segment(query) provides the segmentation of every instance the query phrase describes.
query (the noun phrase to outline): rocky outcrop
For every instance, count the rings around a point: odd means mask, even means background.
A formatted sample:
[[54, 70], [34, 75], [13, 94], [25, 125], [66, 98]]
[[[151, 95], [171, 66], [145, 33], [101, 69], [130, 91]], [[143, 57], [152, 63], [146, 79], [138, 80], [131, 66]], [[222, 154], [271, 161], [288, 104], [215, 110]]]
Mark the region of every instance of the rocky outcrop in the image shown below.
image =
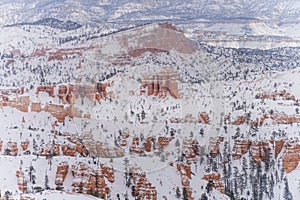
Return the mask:
[[16, 170], [16, 174], [18, 181], [18, 189], [23, 192], [23, 193], [27, 191], [27, 181], [24, 173], [22, 169], [22, 168], [21, 166], [17, 172]]
[[144, 155], [146, 151], [147, 152], [149, 153], [152, 152], [157, 153], [159, 154], [161, 149], [164, 149], [169, 146], [170, 142], [172, 141], [173, 137], [165, 137], [159, 136], [158, 138], [154, 137], [149, 137], [145, 140], [142, 141], [140, 137], [134, 137], [130, 146], [129, 147], [129, 151], [132, 153], [139, 155]]
[[205, 174], [202, 179], [208, 181], [212, 181], [213, 183], [213, 187], [218, 190], [222, 193], [224, 194], [224, 185], [222, 181], [221, 182], [221, 177], [220, 173], [213, 173], [211, 174]]
[[300, 150], [299, 138], [291, 138], [284, 146], [284, 150], [282, 158], [282, 164], [284, 168], [286, 173], [289, 173], [297, 168], [298, 164], [300, 160], [300, 154], [299, 156]]
[[20, 87], [22, 88], [18, 88], [4, 89], [0, 89], [0, 97], [13, 96], [11, 95], [15, 96], [22, 95], [24, 94], [24, 87]]
[[173, 138], [174, 137], [164, 137], [160, 136], [159, 138], [158, 136], [157, 142], [159, 146], [159, 147], [166, 148], [169, 144]]
[[37, 89], [36, 94], [39, 94], [40, 92], [44, 92], [48, 93], [50, 97], [55, 97], [54, 90], [55, 86], [38, 86]]
[[269, 146], [269, 142], [267, 141], [254, 141], [251, 143], [250, 152], [255, 163], [259, 165], [262, 163], [260, 162], [265, 162], [267, 154], [270, 153]]
[[50, 143], [52, 142], [45, 144], [40, 148], [40, 152], [39, 155], [42, 156], [59, 156], [60, 154], [60, 144]]
[[273, 139], [269, 142], [273, 145], [274, 149], [275, 157], [276, 159], [282, 150], [285, 142], [283, 139], [276, 140]]
[[0, 139], [0, 153], [2, 150], [3, 142], [4, 141]]
[[190, 186], [190, 182], [192, 178], [191, 174], [192, 174], [190, 165], [188, 165], [182, 162], [178, 163], [177, 163], [176, 167], [180, 175], [181, 181], [181, 183], [183, 190], [186, 190], [186, 193], [189, 200], [193, 200], [194, 198], [192, 196], [192, 191]]
[[101, 171], [102, 173], [107, 180], [112, 183], [115, 181], [114, 170], [114, 168], [113, 167], [102, 164], [100, 165]]
[[219, 156], [220, 150], [219, 144], [222, 142], [223, 142], [224, 138], [223, 137], [219, 137], [213, 138], [211, 136], [209, 143], [209, 152], [210, 156], [214, 158], [217, 157], [218, 154]]
[[201, 112], [199, 115], [199, 123], [210, 124], [210, 121], [208, 113], [204, 112]]
[[147, 96], [151, 96], [152, 95], [157, 96], [160, 98], [165, 98], [167, 95], [167, 91], [173, 98], [177, 99], [180, 98], [178, 88], [178, 83], [179, 75], [175, 72], [171, 71], [168, 71], [164, 72], [160, 72], [160, 73], [149, 76], [144, 77], [142, 81], [142, 84], [140, 88], [140, 94], [147, 94]]
[[130, 177], [128, 178], [132, 179], [132, 181], [134, 186], [134, 190], [132, 190], [132, 196], [136, 197], [138, 199], [157, 200], [157, 194], [156, 187], [154, 186], [147, 180], [146, 173], [142, 172], [140, 168], [130, 168]]
[[129, 150], [131, 153], [135, 153], [136, 154], [141, 155], [144, 151], [141, 146], [140, 143], [140, 138], [138, 137], [134, 137], [132, 140], [132, 144], [130, 145]]
[[280, 99], [287, 100], [291, 100], [295, 101], [296, 99], [297, 98], [293, 95], [289, 93], [285, 90], [283, 90], [279, 92], [269, 93], [260, 93], [255, 96], [255, 98], [260, 99], [271, 99], [275, 100]]
[[251, 141], [247, 140], [241, 140], [237, 139], [235, 140], [234, 141], [234, 145], [232, 151], [232, 155], [233, 159], [240, 159], [242, 156], [243, 155], [247, 153], [250, 147], [251, 143]]
[[189, 164], [193, 162], [194, 164], [196, 161], [196, 156], [200, 156], [200, 147], [199, 142], [195, 139], [193, 140], [183, 140], [182, 151], [184, 154], [185, 159], [186, 159]]
[[28, 147], [29, 143], [29, 140], [28, 140], [21, 142], [21, 146], [23, 151], [26, 151]]
[[65, 179], [67, 175], [69, 167], [69, 164], [65, 161], [60, 163], [59, 163], [57, 167], [55, 179], [55, 183], [58, 187], [62, 187]]
[[284, 113], [274, 113], [269, 117], [278, 124], [287, 124], [300, 123], [300, 117], [297, 115], [288, 115]]
[[17, 142], [8, 142], [5, 149], [4, 150], [4, 155], [16, 156], [18, 155], [18, 151]]
[[233, 123], [233, 125], [240, 125], [245, 123], [246, 121], [246, 116], [238, 116], [237, 118]]
[[124, 156], [124, 152], [122, 149], [115, 147], [108, 146], [103, 143], [104, 142], [99, 141], [95, 141], [92, 136], [92, 133], [90, 138], [84, 137], [82, 141], [82, 142], [84, 146], [88, 151], [90, 155], [102, 157], [109, 158], [116, 158]]
[[86, 164], [82, 162], [78, 162], [73, 165], [72, 166], [72, 171], [71, 171], [74, 178], [72, 182], [73, 190], [73, 192], [88, 194], [96, 196], [101, 198], [106, 199], [107, 194], [110, 194], [110, 190], [105, 181], [105, 178], [103, 174], [101, 169], [93, 169]]
[[210, 124], [210, 120], [209, 116], [206, 112], [202, 112], [198, 115], [200, 116], [195, 117], [191, 114], [187, 114], [183, 117], [182, 118], [176, 117], [174, 117], [170, 118], [170, 122], [173, 123], [195, 123]]
[[138, 57], [147, 52], [154, 53], [169, 52], [167, 51], [162, 49], [152, 48], [143, 48], [139, 49], [136, 49], [128, 53], [129, 56], [132, 57]]
[[74, 157], [76, 154], [76, 145], [71, 143], [67, 144], [65, 144], [61, 145], [61, 150], [62, 148], [63, 155], [68, 156]]
[[76, 152], [80, 154], [82, 156], [87, 156], [89, 154], [88, 150], [84, 145], [81, 139], [75, 136], [71, 136], [73, 137], [69, 137], [67, 138], [69, 142], [74, 143], [72, 144], [76, 145]]
[[177, 163], [177, 169], [180, 174], [181, 178], [181, 183], [183, 187], [189, 187], [190, 185], [190, 181], [192, 177], [191, 176], [191, 170], [190, 166], [186, 164], [181, 162], [182, 163]]

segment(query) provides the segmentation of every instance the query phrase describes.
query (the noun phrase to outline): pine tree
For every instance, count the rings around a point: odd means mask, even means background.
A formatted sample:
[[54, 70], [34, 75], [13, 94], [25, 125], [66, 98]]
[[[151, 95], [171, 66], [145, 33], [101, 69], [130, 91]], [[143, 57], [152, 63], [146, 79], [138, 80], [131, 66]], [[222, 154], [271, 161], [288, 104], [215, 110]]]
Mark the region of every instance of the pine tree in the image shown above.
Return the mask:
[[271, 165], [270, 161], [271, 163], [271, 149], [269, 148], [267, 149], [266, 149], [265, 153], [266, 151], [266, 159], [264, 165], [265, 163], [265, 172], [268, 172], [270, 168], [270, 163]]
[[181, 196], [179, 187], [177, 187], [176, 190], [176, 198], [180, 198], [180, 196]]
[[208, 200], [208, 198], [206, 194], [207, 193], [203, 193], [201, 196], [201, 200]]
[[49, 184], [49, 179], [47, 173], [45, 176], [45, 189], [48, 190], [50, 189]]
[[234, 167], [233, 178], [234, 188], [234, 192], [235, 196], [239, 196], [238, 192], [239, 186], [239, 172], [237, 167]]
[[267, 176], [265, 172], [260, 178], [260, 195], [261, 199], [263, 198], [263, 194], [266, 193], [268, 196], [267, 183], [268, 185], [267, 180]]
[[240, 184], [241, 194], [243, 194], [243, 192], [247, 187], [247, 179], [248, 175], [247, 171], [248, 167], [247, 160], [245, 157], [243, 157], [242, 162], [242, 171], [240, 177]]
[[289, 189], [288, 180], [286, 176], [284, 179], [284, 189], [283, 198], [286, 200], [293, 200], [293, 198], [292, 194]]
[[275, 184], [273, 174], [271, 174], [269, 178], [269, 182], [268, 187], [269, 185], [269, 191], [268, 189], [269, 193], [269, 196], [270, 200], [274, 198], [274, 186]]

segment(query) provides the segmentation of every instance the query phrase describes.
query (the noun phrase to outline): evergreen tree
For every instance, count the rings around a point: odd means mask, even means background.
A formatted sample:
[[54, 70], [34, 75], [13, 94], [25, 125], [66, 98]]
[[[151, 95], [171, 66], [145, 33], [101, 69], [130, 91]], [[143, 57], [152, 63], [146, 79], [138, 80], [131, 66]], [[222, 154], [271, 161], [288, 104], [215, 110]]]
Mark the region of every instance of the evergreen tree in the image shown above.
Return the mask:
[[234, 191], [235, 196], [239, 196], [238, 191], [238, 190], [240, 186], [239, 183], [240, 185], [239, 180], [239, 172], [237, 167], [234, 167], [233, 177]]
[[272, 173], [269, 178], [269, 182], [268, 187], [269, 185], [269, 191], [268, 189], [269, 193], [269, 196], [270, 200], [274, 198], [274, 184], [275, 186], [274, 177]]
[[203, 193], [201, 196], [201, 200], [208, 200], [208, 198], [206, 194], [207, 193]]
[[49, 184], [49, 179], [47, 173], [45, 176], [45, 189], [48, 190], [50, 189]]
[[293, 198], [292, 194], [289, 189], [288, 180], [286, 176], [284, 179], [284, 189], [283, 198], [286, 200], [293, 200]]
[[247, 171], [248, 167], [247, 160], [245, 157], [243, 157], [242, 162], [242, 171], [240, 177], [240, 186], [241, 194], [243, 194], [243, 192], [247, 187], [247, 179], [248, 175]]
[[180, 196], [181, 196], [179, 187], [177, 187], [176, 190], [176, 198], [180, 198]]

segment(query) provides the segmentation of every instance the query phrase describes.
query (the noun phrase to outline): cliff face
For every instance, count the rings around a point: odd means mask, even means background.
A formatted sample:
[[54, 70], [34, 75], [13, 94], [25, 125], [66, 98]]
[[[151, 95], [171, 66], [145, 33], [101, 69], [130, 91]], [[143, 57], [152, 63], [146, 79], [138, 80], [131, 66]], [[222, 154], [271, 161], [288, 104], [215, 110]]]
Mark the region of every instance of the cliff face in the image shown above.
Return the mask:
[[130, 168], [129, 179], [132, 179], [134, 186], [134, 188], [136, 189], [132, 190], [132, 196], [137, 198], [138, 199], [157, 200], [157, 191], [155, 186], [147, 180], [146, 173], [142, 172], [140, 168]]
[[21, 166], [17, 172], [16, 170], [16, 174], [18, 181], [18, 189], [22, 192], [26, 192], [27, 190], [27, 181], [24, 173], [22, 169], [22, 168]]
[[202, 179], [208, 181], [212, 181], [213, 183], [213, 187], [218, 190], [222, 193], [224, 194], [224, 185], [222, 181], [221, 182], [221, 177], [220, 173], [213, 173], [211, 174], [205, 174]]
[[282, 158], [282, 164], [285, 169], [286, 173], [289, 173], [297, 168], [298, 164], [300, 160], [300, 154], [299, 156], [300, 150], [300, 146], [298, 138], [291, 138], [284, 146], [284, 150]]
[[73, 192], [88, 194], [96, 195], [100, 197], [101, 198], [106, 199], [107, 194], [109, 194], [110, 190], [106, 183], [104, 175], [102, 173], [101, 169], [93, 169], [91, 168], [86, 164], [82, 162], [78, 162], [71, 166], [72, 171], [71, 171], [73, 176], [74, 176], [72, 183], [73, 188]]
[[168, 95], [167, 94], [168, 91], [170, 95], [176, 99], [180, 98], [178, 88], [178, 82], [179, 76], [177, 73], [170, 71], [166, 71], [168, 72], [162, 72], [158, 74], [153, 75], [144, 77], [142, 81], [142, 84], [140, 88], [140, 93], [141, 95], [146, 93], [148, 96], [155, 95], [153, 96], [158, 96], [160, 98], [164, 98]]
[[296, 97], [293, 95], [284, 90], [283, 90], [279, 92], [269, 93], [260, 93], [255, 96], [255, 98], [262, 99], [271, 99], [276, 100], [280, 98], [284, 100], [294, 100], [292, 101], [296, 100]]
[[218, 154], [219, 156], [220, 150], [219, 144], [222, 142], [223, 142], [224, 138], [223, 137], [219, 137], [213, 138], [211, 136], [209, 143], [209, 150], [210, 156], [214, 158], [217, 157]]
[[190, 165], [188, 165], [182, 162], [178, 163], [177, 164], [177, 169], [180, 175], [181, 179], [181, 183], [183, 190], [186, 190], [186, 193], [189, 200], [193, 200], [194, 198], [192, 196], [192, 192], [190, 184], [192, 178], [191, 174], [191, 172], [192, 174]]
[[59, 165], [57, 167], [55, 179], [55, 183], [56, 185], [61, 187], [63, 184], [67, 174], [68, 173], [69, 165], [68, 163], [64, 161], [64, 162], [59, 163]]
[[251, 141], [247, 140], [240, 140], [236, 139], [235, 141], [234, 139], [234, 145], [232, 151], [232, 155], [233, 159], [240, 159], [242, 156], [243, 155], [247, 153], [250, 147]]
[[189, 164], [197, 162], [196, 161], [196, 156], [200, 156], [201, 152], [200, 151], [200, 147], [199, 142], [195, 139], [193, 140], [183, 140], [183, 152], [185, 152], [184, 155], [185, 158]]
[[254, 141], [251, 143], [250, 152], [255, 163], [259, 165], [262, 163], [260, 162], [265, 162], [267, 154], [269, 153], [269, 142], [267, 141]]

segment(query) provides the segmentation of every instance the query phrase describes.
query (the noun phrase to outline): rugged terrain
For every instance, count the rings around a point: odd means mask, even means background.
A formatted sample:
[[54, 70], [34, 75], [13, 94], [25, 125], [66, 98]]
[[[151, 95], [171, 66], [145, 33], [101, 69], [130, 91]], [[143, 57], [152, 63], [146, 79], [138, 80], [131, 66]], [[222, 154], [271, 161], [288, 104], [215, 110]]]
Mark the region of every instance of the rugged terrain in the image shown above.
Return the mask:
[[[8, 17], [2, 18], [0, 32], [0, 172], [0, 197], [18, 199], [207, 199], [299, 199], [299, 170], [300, 152], [299, 133], [300, 114], [299, 109], [300, 61], [299, 34], [296, 30], [299, 25], [290, 21], [297, 16], [297, 1], [266, 1], [255, 7], [249, 7], [249, 14], [244, 12], [251, 2], [234, 1], [230, 4], [223, 4], [224, 9], [240, 11], [234, 16], [228, 15], [225, 21], [218, 13], [219, 7], [206, 1], [208, 10], [197, 12], [178, 14], [171, 19], [172, 9], [185, 8], [190, 3], [176, 3], [164, 8], [169, 2], [156, 2], [98, 1], [94, 4], [81, 1], [65, 1], [64, 7], [71, 3], [74, 9], [71, 13], [56, 10], [63, 9], [61, 1], [54, 2], [16, 1], [13, 9], [8, 11]], [[95, 15], [100, 9], [107, 18], [105, 23], [101, 22]], [[154, 23], [154, 14], [168, 12], [168, 17], [157, 17], [158, 22]], [[8, 9], [12, 3], [3, 1], [1, 5]], [[273, 12], [269, 13], [264, 10], [267, 4]], [[201, 3], [194, 2], [195, 8], [202, 8]], [[247, 14], [251, 19], [239, 19]], [[175, 20], [173, 24], [161, 20]], [[14, 12], [25, 12], [17, 16]]]

